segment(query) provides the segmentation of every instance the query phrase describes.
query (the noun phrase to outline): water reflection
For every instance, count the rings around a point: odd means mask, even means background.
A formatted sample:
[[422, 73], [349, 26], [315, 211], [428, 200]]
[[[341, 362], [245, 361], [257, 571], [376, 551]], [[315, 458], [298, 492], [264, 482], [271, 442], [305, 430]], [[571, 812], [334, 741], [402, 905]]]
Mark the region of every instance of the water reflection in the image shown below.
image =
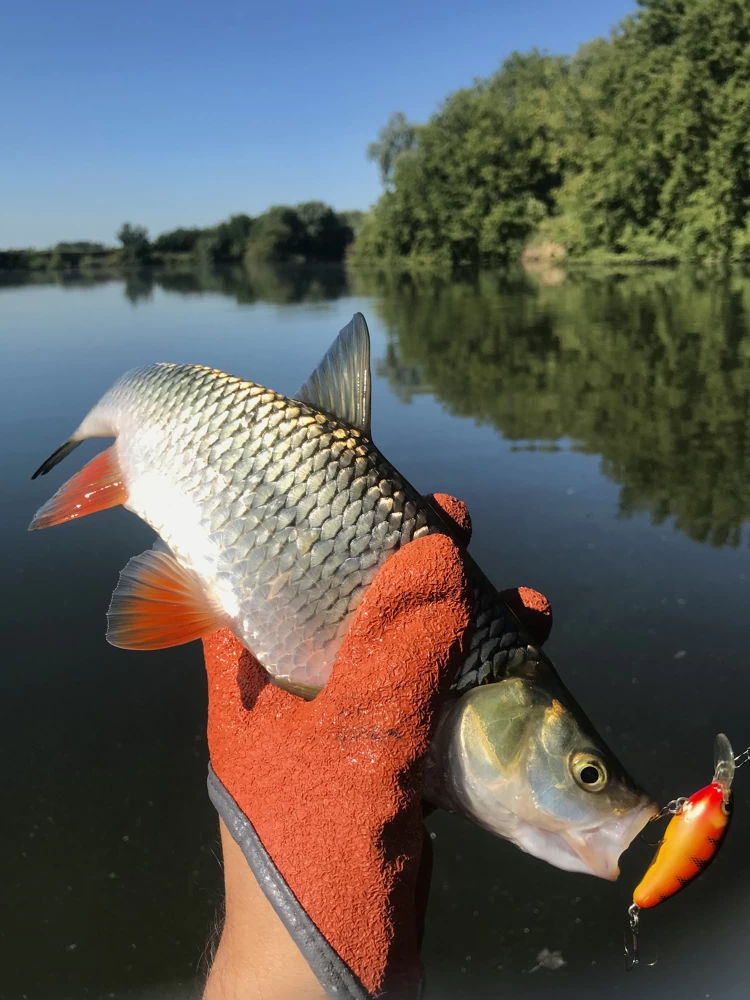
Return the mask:
[[[222, 294], [243, 305], [261, 301], [279, 304], [317, 303], [356, 293], [374, 297], [376, 311], [390, 334], [385, 355], [377, 369], [403, 401], [429, 391], [453, 413], [491, 425], [520, 448], [551, 450], [567, 447], [602, 456], [602, 473], [620, 485], [620, 517], [647, 512], [655, 525], [668, 522], [694, 540], [717, 546], [739, 546], [750, 509], [750, 281], [746, 276], [664, 270], [613, 273], [579, 272], [549, 281], [545, 274], [483, 274], [459, 281], [381, 274], [347, 276], [344, 268], [302, 265], [184, 272], [143, 269], [116, 275], [96, 271], [24, 276], [22, 283], [86, 287], [117, 279], [133, 306], [151, 299], [155, 288], [180, 295]], [[0, 275], [0, 289], [19, 280]]]
[[276, 267], [270, 265], [266, 267], [254, 267], [251, 271], [241, 267], [228, 269], [181, 274], [164, 272], [156, 278], [160, 287], [167, 291], [185, 294], [217, 293], [233, 298], [238, 304], [249, 304], [260, 301], [282, 304], [314, 303], [337, 299], [349, 293], [349, 288], [346, 271], [339, 266], [315, 266], [307, 265]]
[[359, 289], [377, 297], [377, 309], [389, 332], [389, 348], [380, 369], [398, 395], [407, 399], [416, 392], [431, 391], [455, 414], [489, 423], [520, 446], [548, 446], [569, 439], [577, 450], [602, 455], [602, 472], [620, 485], [620, 516], [649, 511], [653, 523], [669, 522], [696, 541], [737, 547], [750, 509], [750, 281], [740, 275], [723, 276], [651, 271], [625, 275], [574, 275], [554, 288], [524, 276], [482, 275], [472, 280], [449, 283], [377, 276], [358, 280]]
[[349, 293], [349, 284], [346, 271], [338, 265], [256, 266], [249, 270], [241, 266], [218, 269], [203, 268], [191, 271], [144, 268], [111, 271], [106, 269], [74, 270], [55, 272], [42, 271], [20, 274], [0, 273], [0, 289], [30, 285], [54, 285], [79, 289], [113, 282], [122, 283], [124, 296], [134, 305], [151, 300], [155, 288], [183, 295], [219, 294], [232, 298], [239, 304], [262, 302], [281, 304], [311, 303], [335, 300]]

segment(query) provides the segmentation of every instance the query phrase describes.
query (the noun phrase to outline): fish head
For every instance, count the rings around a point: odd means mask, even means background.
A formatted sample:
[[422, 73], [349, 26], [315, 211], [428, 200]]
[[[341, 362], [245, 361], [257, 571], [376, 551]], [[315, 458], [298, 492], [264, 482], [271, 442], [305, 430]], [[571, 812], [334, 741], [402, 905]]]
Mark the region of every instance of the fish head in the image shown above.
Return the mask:
[[428, 766], [427, 795], [432, 801], [464, 814], [492, 832], [514, 842], [519, 848], [560, 868], [613, 880], [619, 876], [618, 858], [658, 810], [656, 804], [631, 779], [567, 694], [551, 668], [550, 683], [540, 683], [540, 678], [516, 676], [470, 690], [448, 706], [441, 719]]

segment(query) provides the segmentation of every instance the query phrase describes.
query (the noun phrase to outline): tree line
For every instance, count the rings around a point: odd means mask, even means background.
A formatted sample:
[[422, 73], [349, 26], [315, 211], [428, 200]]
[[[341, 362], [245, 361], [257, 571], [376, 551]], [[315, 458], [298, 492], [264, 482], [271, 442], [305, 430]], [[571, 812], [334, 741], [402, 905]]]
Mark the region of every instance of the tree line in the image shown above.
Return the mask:
[[162, 233], [152, 240], [144, 226], [125, 223], [116, 235], [121, 247], [114, 248], [90, 241], [62, 242], [48, 250], [0, 250], [0, 268], [30, 270], [55, 270], [179, 263], [195, 265], [213, 265], [243, 261], [252, 264], [264, 263], [341, 262], [361, 225], [363, 213], [356, 211], [338, 212], [322, 202], [313, 201], [291, 206], [274, 206], [255, 218], [245, 214], [236, 214], [214, 226], [203, 228], [179, 228]]
[[585, 44], [571, 57], [514, 53], [494, 75], [449, 95], [428, 122], [417, 126], [401, 114], [393, 115], [367, 153], [379, 166], [385, 191], [366, 218], [354, 252], [357, 261], [437, 266], [503, 263], [523, 253], [658, 261], [740, 259], [750, 256], [750, 9], [747, 0], [638, 0], [638, 10], [619, 24], [608, 37]]
[[122, 249], [116, 252], [96, 245], [60, 244], [49, 251], [0, 251], [0, 267], [67, 267], [76, 258], [84, 264], [168, 262], [176, 255], [203, 265], [233, 261], [341, 261], [346, 257], [361, 265], [444, 268], [504, 264], [521, 256], [634, 261], [721, 260], [750, 258], [750, 4], [745, 0], [637, 0], [638, 9], [615, 27], [608, 38], [585, 43], [571, 58], [532, 52], [511, 54], [496, 73], [448, 96], [426, 124], [414, 124], [401, 113], [393, 114], [366, 154], [379, 165], [384, 191], [369, 213], [336, 211], [320, 202], [274, 207], [255, 218], [239, 213], [210, 228], [179, 228], [151, 239], [143, 227], [127, 225], [120, 232]]

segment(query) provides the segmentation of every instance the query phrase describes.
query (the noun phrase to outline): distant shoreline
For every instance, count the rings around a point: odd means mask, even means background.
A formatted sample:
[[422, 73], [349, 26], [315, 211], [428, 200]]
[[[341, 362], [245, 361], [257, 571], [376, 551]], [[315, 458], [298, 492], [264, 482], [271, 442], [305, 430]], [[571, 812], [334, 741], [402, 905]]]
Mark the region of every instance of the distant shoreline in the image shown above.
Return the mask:
[[[170, 269], [188, 271], [195, 271], [207, 266], [189, 252], [154, 253], [146, 260], [139, 262], [128, 260], [125, 251], [116, 248], [92, 253], [88, 252], [45, 250], [0, 250], [0, 272], [14, 272], [34, 274], [51, 274], [102, 271], [123, 272], [148, 269]], [[305, 258], [281, 261], [269, 260], [255, 262], [260, 265], [278, 265], [291, 264], [297, 266], [308, 264], [316, 266], [326, 265], [344, 267], [344, 261], [317, 260]], [[227, 260], [210, 266], [243, 266], [241, 260]]]
[[[33, 275], [53, 274], [102, 273], [122, 274], [139, 270], [164, 270], [194, 272], [206, 268], [206, 263], [198, 261], [193, 253], [155, 253], [146, 261], [136, 263], [127, 259], [124, 250], [113, 248], [102, 251], [90, 252], [43, 250], [12, 250], [0, 251], [0, 273], [15, 273]], [[520, 267], [530, 275], [538, 275], [555, 270], [568, 271], [584, 267], [669, 268], [700, 263], [693, 258], [659, 257], [647, 257], [630, 254], [597, 253], [584, 256], [552, 255], [537, 255], [529, 248], [515, 261], [501, 268], [496, 265], [475, 268], [482, 271], [506, 270]], [[360, 271], [377, 270], [420, 274], [445, 274], [444, 269], [419, 263], [415, 265], [403, 260], [384, 261], [377, 267], [370, 261], [333, 261], [304, 258], [281, 261], [271, 260], [253, 262], [258, 266], [310, 265], [315, 266], [349, 267]], [[241, 261], [233, 260], [210, 265], [214, 267], [244, 266]], [[739, 258], [732, 263], [739, 264], [748, 258]]]

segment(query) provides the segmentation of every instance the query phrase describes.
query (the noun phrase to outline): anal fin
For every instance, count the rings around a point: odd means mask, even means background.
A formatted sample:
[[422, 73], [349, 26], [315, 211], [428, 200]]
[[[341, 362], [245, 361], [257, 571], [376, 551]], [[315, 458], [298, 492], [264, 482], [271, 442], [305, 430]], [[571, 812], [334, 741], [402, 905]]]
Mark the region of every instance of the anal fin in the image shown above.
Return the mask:
[[29, 530], [38, 530], [122, 504], [128, 497], [114, 444], [90, 461], [70, 479], [40, 508], [29, 526]]
[[318, 686], [293, 681], [287, 678], [279, 677], [269, 674], [269, 680], [276, 686], [288, 692], [298, 696], [306, 700], [313, 700], [320, 690]]
[[112, 645], [125, 649], [153, 650], [182, 644], [207, 635], [228, 624], [226, 614], [209, 599], [196, 573], [180, 565], [171, 553], [151, 549], [131, 559], [122, 571], [109, 608], [107, 638]]

